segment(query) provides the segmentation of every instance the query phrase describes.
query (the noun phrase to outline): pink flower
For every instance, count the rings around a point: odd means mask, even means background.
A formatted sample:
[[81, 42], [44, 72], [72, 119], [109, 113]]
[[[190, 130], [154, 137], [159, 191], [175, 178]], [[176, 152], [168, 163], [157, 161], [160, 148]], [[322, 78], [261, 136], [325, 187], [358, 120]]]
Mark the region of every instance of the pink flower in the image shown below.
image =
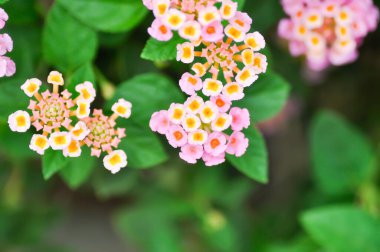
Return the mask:
[[230, 114], [232, 117], [232, 121], [231, 126], [232, 130], [237, 131], [241, 131], [245, 128], [248, 128], [250, 124], [250, 115], [248, 110], [247, 109], [243, 109], [236, 107], [235, 107], [230, 110]]
[[[8, 34], [0, 34], [0, 77], [8, 76], [7, 77], [14, 75], [16, 71], [16, 67], [14, 62], [8, 57], [4, 56], [7, 52], [11, 52], [13, 49], [13, 42], [11, 38]], [[0, 29], [4, 28], [5, 24], [8, 19], [8, 16], [6, 12], [1, 8], [0, 9]]]
[[201, 145], [193, 145], [187, 144], [181, 148], [181, 151], [179, 155], [181, 159], [185, 160], [186, 161], [191, 164], [195, 164], [196, 163], [198, 159], [202, 158], [204, 152], [203, 150], [203, 146]]
[[11, 38], [8, 34], [1, 34], [0, 37], [0, 55], [3, 55], [7, 53], [7, 52], [11, 52], [13, 48], [13, 42]]
[[239, 12], [237, 12], [235, 16], [230, 20], [230, 24], [231, 24], [238, 27], [244, 31], [244, 32], [248, 32], [250, 30], [252, 22], [252, 20], [247, 13]]
[[213, 132], [215, 133], [210, 134], [206, 143], [204, 146], [204, 151], [213, 156], [218, 156], [223, 153], [224, 153], [227, 147], [226, 142], [227, 144], [227, 140], [224, 134], [217, 132]]
[[0, 29], [3, 29], [5, 25], [5, 24], [8, 19], [9, 18], [7, 13], [3, 10], [5, 9], [0, 8]]
[[166, 41], [170, 40], [173, 36], [173, 34], [169, 27], [162, 23], [159, 19], [155, 19], [152, 24], [152, 25], [148, 30], [149, 35], [156, 39], [157, 40], [162, 41]]
[[356, 60], [358, 56], [358, 49], [366, 35], [370, 32], [376, 29], [379, 18], [379, 11], [372, 0], [335, 0], [319, 1], [321, 0], [310, 1], [282, 0], [282, 4], [289, 17], [280, 21], [278, 28], [278, 33], [280, 37], [288, 41], [290, 53], [294, 56], [298, 56], [305, 55], [307, 66], [312, 70], [317, 71], [321, 71], [332, 65], [337, 66], [350, 63]]
[[248, 139], [247, 139], [243, 133], [239, 132], [234, 132], [230, 137], [228, 143], [228, 145], [226, 151], [229, 154], [234, 155], [238, 157], [243, 156], [246, 151], [248, 147], [249, 143]]
[[200, 78], [189, 73], [186, 73], [182, 75], [182, 77], [179, 82], [180, 87], [183, 92], [190, 96], [196, 94], [196, 91], [200, 91], [198, 90], [202, 89], [202, 81]]
[[[231, 102], [223, 96], [212, 97], [211, 100], [205, 102], [201, 97], [195, 95], [188, 98], [184, 104], [172, 103], [168, 111], [161, 111], [154, 113], [150, 121], [151, 129], [165, 136], [172, 147], [177, 148], [181, 147], [180, 157], [187, 162], [192, 164], [196, 163], [198, 159], [203, 158], [207, 166], [216, 165], [224, 161], [228, 145], [232, 155], [244, 155], [244, 150], [248, 145], [248, 140], [241, 139], [238, 134], [243, 128], [247, 128], [250, 124], [248, 110], [233, 107], [230, 111]], [[235, 133], [230, 137], [228, 135], [232, 130]], [[232, 126], [233, 116], [235, 116], [234, 126]]]
[[220, 112], [223, 113], [225, 113], [230, 109], [232, 102], [223, 95], [218, 95], [220, 96], [215, 96], [211, 97], [211, 101], [218, 107]]
[[217, 42], [223, 39], [224, 35], [223, 31], [224, 31], [223, 27], [221, 23], [217, 21], [214, 22], [202, 28], [202, 37], [203, 41], [212, 42]]
[[187, 142], [188, 141], [187, 136], [187, 134], [184, 129], [180, 126], [176, 125], [172, 125], [166, 134], [168, 140], [170, 145], [171, 145], [175, 148], [184, 146]]
[[205, 152], [202, 157], [203, 161], [204, 161], [206, 166], [215, 166], [221, 164], [225, 162], [225, 154], [224, 152], [217, 156], [214, 156], [209, 154]]
[[168, 130], [169, 126], [169, 121], [168, 112], [163, 110], [162, 111], [156, 112], [152, 115], [150, 122], [150, 127], [152, 131], [157, 132], [161, 134], [166, 134]]
[[8, 57], [4, 56], [0, 56], [0, 77], [8, 76], [7, 77], [14, 75], [16, 71], [16, 66], [13, 60], [12, 60]]
[[143, 0], [143, 4], [150, 10], [154, 9], [153, 8], [153, 0]]
[[[116, 118], [121, 117], [128, 118], [131, 112], [132, 104], [121, 98], [112, 108], [114, 113], [110, 116], [105, 116], [101, 110], [94, 110], [93, 114], [90, 118], [90, 105], [96, 93], [92, 83], [88, 82], [78, 85], [76, 91], [79, 93], [75, 99], [71, 98], [72, 94], [66, 90], [59, 92], [64, 83], [64, 79], [61, 73], [52, 70], [49, 75], [47, 80], [52, 86], [52, 92], [48, 89], [42, 93], [40, 93], [42, 82], [37, 78], [28, 79], [21, 87], [25, 94], [31, 98], [28, 108], [31, 112], [31, 116], [26, 111], [18, 111], [9, 116], [9, 126], [12, 131], [19, 132], [26, 132], [32, 125], [40, 134], [33, 135], [29, 147], [42, 156], [48, 148], [62, 152], [65, 157], [70, 158], [79, 157], [82, 153], [82, 146], [87, 145], [91, 150], [91, 154], [98, 157], [104, 152], [108, 153], [103, 160], [105, 168], [115, 173], [127, 165], [127, 157], [123, 150], [115, 150], [118, 146], [122, 138], [126, 137], [124, 128], [117, 128]], [[1, 68], [2, 58], [0, 58], [0, 70]], [[77, 123], [72, 124], [73, 121]]]

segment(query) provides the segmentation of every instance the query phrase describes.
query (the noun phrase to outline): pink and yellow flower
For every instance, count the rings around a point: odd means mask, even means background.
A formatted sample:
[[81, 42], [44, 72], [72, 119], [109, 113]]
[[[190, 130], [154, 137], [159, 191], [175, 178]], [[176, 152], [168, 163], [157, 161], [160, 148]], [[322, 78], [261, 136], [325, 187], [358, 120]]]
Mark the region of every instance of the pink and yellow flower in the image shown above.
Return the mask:
[[[209, 26], [208, 30], [213, 39], [207, 40], [202, 37], [203, 40], [190, 42], [186, 42], [177, 46], [177, 60], [187, 64], [192, 64], [191, 69], [193, 73], [185, 73], [182, 78], [180, 84], [182, 91], [189, 95], [194, 95], [195, 92], [201, 89], [204, 95], [209, 96], [217, 96], [223, 93], [227, 97], [232, 100], [238, 100], [244, 98], [243, 89], [253, 84], [258, 78], [259, 74], [265, 73], [268, 65], [266, 56], [258, 52], [265, 47], [265, 41], [262, 35], [258, 32], [248, 33], [251, 27], [252, 20], [245, 14], [240, 12], [236, 12], [233, 18], [228, 21], [229, 24], [223, 30], [222, 24], [213, 22]], [[216, 34], [216, 30], [220, 30], [220, 34]]]
[[121, 99], [113, 106], [114, 114], [109, 117], [109, 116], [104, 115], [102, 110], [94, 110], [93, 115], [84, 119], [83, 122], [85, 123], [89, 133], [82, 142], [91, 148], [91, 155], [98, 157], [104, 152], [107, 154], [103, 161], [105, 168], [114, 173], [118, 172], [119, 170], [127, 165], [127, 156], [123, 150], [114, 150], [117, 149], [122, 138], [126, 136], [124, 128], [116, 128], [116, 120], [119, 116], [125, 118], [129, 117], [130, 113], [124, 111], [130, 111], [131, 109], [130, 103], [126, 102], [125, 100]]
[[90, 118], [90, 105], [95, 100], [96, 94], [93, 84], [89, 82], [85, 82], [76, 86], [76, 90], [79, 95], [74, 99], [71, 98], [72, 94], [66, 90], [59, 92], [60, 87], [64, 85], [64, 79], [61, 73], [53, 70], [48, 77], [48, 82], [53, 86], [52, 91], [47, 90], [42, 93], [39, 92], [42, 82], [35, 78], [27, 80], [21, 87], [27, 96], [31, 98], [28, 108], [31, 112], [30, 114], [25, 111], [18, 111], [10, 115], [8, 121], [11, 130], [17, 132], [25, 132], [33, 125], [38, 134], [33, 135], [29, 148], [42, 156], [48, 148], [62, 152], [65, 157], [78, 157], [82, 154], [82, 146], [87, 145], [91, 150], [92, 155], [99, 157], [103, 151], [107, 153], [103, 161], [105, 168], [115, 173], [127, 165], [127, 155], [121, 150], [115, 150], [118, 146], [122, 138], [125, 137], [125, 128], [116, 128], [116, 120], [118, 117], [129, 118], [131, 114], [132, 104], [122, 99], [118, 100], [112, 107], [113, 115], [109, 117], [104, 115], [101, 110], [96, 110]]
[[153, 12], [155, 19], [147, 32], [154, 38], [161, 41], [169, 41], [173, 36], [173, 31], [178, 31], [179, 36], [189, 41], [197, 41], [201, 39], [204, 41], [215, 42], [223, 37], [223, 27], [220, 22], [234, 18], [237, 12], [237, 3], [230, 0], [143, 0], [144, 5]]
[[[85, 103], [85, 107], [90, 107], [90, 102], [83, 102], [81, 95], [74, 100], [71, 98], [72, 94], [66, 90], [59, 92], [60, 86], [64, 85], [64, 80], [61, 73], [53, 71], [49, 74], [47, 82], [53, 86], [52, 91], [48, 89], [42, 93], [39, 92], [42, 82], [36, 78], [29, 79], [20, 87], [27, 96], [31, 98], [28, 108], [31, 113], [24, 111], [18, 111], [9, 116], [8, 122], [12, 131], [21, 132], [26, 132], [32, 124], [36, 131], [42, 133], [33, 135], [30, 145], [30, 148], [42, 156], [45, 150], [49, 148], [62, 151], [70, 156], [70, 152], [73, 148], [68, 149], [72, 141], [79, 140], [73, 133], [78, 130], [81, 124], [79, 123], [74, 127], [72, 124], [73, 120], [79, 120], [87, 116], [85, 113], [81, 113], [81, 104]], [[88, 83], [87, 86], [93, 88], [91, 83]], [[78, 136], [83, 139], [87, 135]], [[87, 128], [82, 131], [86, 132]]]
[[[152, 130], [166, 136], [169, 143], [175, 148], [181, 148], [179, 156], [189, 163], [193, 164], [202, 158], [208, 166], [220, 164], [224, 162], [226, 153], [239, 156], [244, 154], [248, 146], [248, 140], [241, 131], [245, 128], [248, 128], [250, 119], [246, 109], [234, 108], [229, 109], [232, 103], [222, 96], [205, 102], [200, 96], [193, 96], [188, 98], [184, 104], [172, 104], [169, 109], [154, 113], [150, 121], [150, 125]], [[228, 132], [233, 132], [230, 136]]]
[[294, 56], [305, 56], [308, 65], [310, 69], [317, 71], [323, 70], [331, 65], [338, 66], [350, 63], [356, 60], [359, 54], [358, 48], [368, 33], [376, 29], [379, 17], [379, 12], [372, 0], [320, 0], [312, 1], [302, 0], [298, 1], [292, 0], [282, 0], [282, 4], [289, 17], [280, 21], [278, 28], [278, 32], [280, 37], [288, 41], [290, 53]]

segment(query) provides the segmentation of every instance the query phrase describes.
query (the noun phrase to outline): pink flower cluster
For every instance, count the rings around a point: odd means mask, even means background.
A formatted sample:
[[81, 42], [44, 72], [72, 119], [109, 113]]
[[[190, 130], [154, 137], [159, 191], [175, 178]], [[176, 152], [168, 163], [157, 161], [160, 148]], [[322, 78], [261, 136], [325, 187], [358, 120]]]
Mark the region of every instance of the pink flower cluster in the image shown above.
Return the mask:
[[197, 41], [201, 39], [204, 41], [214, 41], [219, 38], [223, 37], [221, 22], [225, 20], [231, 20], [236, 15], [238, 4], [230, 0], [143, 0], [143, 2], [148, 9], [152, 10], [155, 17], [151, 27], [148, 30], [149, 34], [154, 38], [160, 41], [169, 41], [173, 36], [173, 31], [178, 32], [179, 36], [190, 41]]
[[290, 53], [294, 56], [305, 56], [310, 69], [317, 71], [323, 70], [331, 65], [337, 66], [349, 63], [355, 61], [358, 56], [358, 48], [368, 33], [376, 29], [379, 18], [379, 12], [372, 0], [282, 0], [282, 4], [289, 17], [280, 21], [278, 31], [280, 37], [289, 41], [289, 47]]
[[[250, 116], [248, 110], [235, 107], [231, 108], [232, 102], [244, 98], [244, 89], [252, 85], [258, 78], [261, 73], [265, 73], [268, 65], [266, 56], [258, 52], [265, 47], [265, 40], [259, 32], [251, 32], [252, 19], [245, 13], [238, 11], [238, 4], [230, 0], [145, 0], [145, 5], [152, 10], [156, 18], [152, 25], [148, 30], [149, 34], [158, 40], [164, 41], [172, 39], [173, 31], [178, 31], [179, 36], [188, 41], [177, 45], [177, 60], [187, 64], [191, 64], [191, 72], [184, 73], [179, 82], [180, 89], [189, 96], [185, 104], [172, 104], [170, 108], [153, 114], [150, 124], [152, 130], [166, 136], [170, 144], [176, 148], [181, 148], [180, 157], [189, 163], [195, 163], [201, 158], [207, 166], [217, 165], [224, 162], [226, 153], [240, 157], [246, 152], [249, 142], [242, 131], [250, 126]], [[199, 96], [198, 91], [209, 100], [204, 100]]]
[[[11, 38], [8, 34], [4, 33], [5, 34], [0, 34], [0, 77], [8, 76], [7, 77], [14, 75], [16, 71], [16, 67], [14, 61], [9, 58], [10, 57], [4, 56], [7, 52], [11, 52], [13, 49], [13, 42]], [[1, 8], [0, 9], [0, 29], [3, 29], [8, 19], [8, 16], [6, 12]]]
[[[224, 162], [226, 153], [240, 157], [245, 153], [248, 146], [248, 140], [241, 131], [250, 126], [250, 116], [248, 110], [235, 107], [231, 108], [231, 102], [223, 96], [214, 97], [209, 101], [205, 101], [200, 97], [195, 95], [188, 98], [184, 104], [172, 104], [169, 109], [160, 111], [153, 114], [150, 122], [150, 126], [152, 130], [166, 136], [169, 144], [175, 148], [181, 148], [179, 156], [188, 163], [195, 164], [199, 159], [203, 159], [207, 166], [217, 165]], [[230, 135], [226, 132], [233, 132]]]
[[53, 86], [53, 91], [46, 90], [41, 94], [39, 93], [42, 83], [40, 80], [35, 78], [27, 80], [21, 87], [27, 96], [32, 98], [28, 107], [32, 115], [25, 111], [19, 110], [9, 116], [8, 123], [11, 130], [15, 132], [26, 132], [32, 125], [39, 134], [33, 134], [29, 148], [42, 156], [49, 147], [54, 150], [61, 151], [65, 157], [79, 157], [82, 152], [82, 146], [86, 145], [92, 149], [92, 156], [100, 157], [102, 152], [108, 153], [103, 160], [105, 168], [115, 173], [127, 165], [127, 157], [123, 150], [113, 150], [119, 146], [121, 138], [125, 137], [125, 129], [115, 129], [116, 123], [115, 121], [118, 117], [129, 118], [131, 114], [131, 104], [123, 99], [119, 100], [112, 108], [114, 114], [110, 117], [104, 116], [101, 110], [95, 110], [92, 117], [90, 117], [90, 107], [96, 96], [96, 91], [91, 82], [85, 82], [76, 86], [76, 91], [80, 94], [74, 99], [72, 99], [72, 94], [66, 89], [60, 93], [59, 88], [64, 85], [64, 80], [61, 73], [54, 71], [49, 74], [47, 82]]

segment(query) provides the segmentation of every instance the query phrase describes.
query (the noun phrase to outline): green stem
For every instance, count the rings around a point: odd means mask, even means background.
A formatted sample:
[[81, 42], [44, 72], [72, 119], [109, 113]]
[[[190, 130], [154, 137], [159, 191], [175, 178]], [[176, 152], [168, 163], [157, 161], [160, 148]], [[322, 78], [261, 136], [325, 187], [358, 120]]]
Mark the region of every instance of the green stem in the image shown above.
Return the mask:
[[22, 178], [21, 170], [17, 167], [13, 167], [10, 175], [8, 179], [5, 184], [3, 191], [3, 201], [4, 205], [10, 208], [14, 209], [20, 207], [22, 200], [22, 193], [23, 189]]
[[102, 72], [95, 66], [94, 69], [95, 73], [101, 92], [102, 95], [105, 100], [109, 100], [114, 96], [116, 88], [114, 84], [106, 78]]

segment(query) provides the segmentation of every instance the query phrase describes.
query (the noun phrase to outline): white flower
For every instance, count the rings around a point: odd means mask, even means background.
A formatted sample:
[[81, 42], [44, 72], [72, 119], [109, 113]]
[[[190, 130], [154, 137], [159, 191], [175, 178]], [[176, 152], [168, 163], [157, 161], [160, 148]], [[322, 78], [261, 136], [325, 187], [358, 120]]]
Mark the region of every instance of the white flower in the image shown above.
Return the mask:
[[90, 132], [88, 128], [84, 122], [80, 121], [70, 130], [71, 135], [74, 140], [80, 141], [84, 139]]
[[214, 131], [222, 132], [223, 131], [230, 127], [230, 126], [232, 122], [232, 116], [228, 114], [219, 114], [215, 120], [211, 123], [212, 129]]
[[49, 140], [49, 144], [53, 150], [62, 150], [66, 148], [70, 145], [71, 141], [71, 136], [69, 132], [55, 132], [51, 134]]
[[32, 97], [34, 94], [38, 92], [41, 85], [42, 84], [40, 80], [35, 78], [31, 79], [28, 79], [21, 87], [21, 88], [25, 93], [28, 97]]
[[218, 113], [218, 108], [215, 104], [210, 101], [207, 101], [203, 106], [200, 111], [200, 116], [203, 123], [209, 123], [215, 119], [217, 117]]
[[64, 80], [62, 74], [56, 71], [52, 71], [52, 73], [51, 71], [48, 77], [48, 83], [55, 85], [59, 85], [60, 86], [64, 85]]
[[77, 103], [77, 107], [76, 114], [79, 119], [82, 119], [88, 117], [90, 114], [90, 103], [87, 103], [89, 102], [83, 100], [79, 100]]
[[90, 103], [93, 102], [96, 96], [96, 91], [94, 88], [93, 84], [90, 82], [87, 81], [83, 83], [76, 86], [75, 90], [79, 93], [80, 93], [80, 98], [85, 101]]
[[63, 155], [66, 157], [78, 157], [80, 156], [82, 151], [80, 145], [79, 141], [72, 140], [68, 146], [64, 149], [63, 150]]
[[116, 150], [107, 155], [103, 160], [104, 165], [106, 169], [110, 171], [114, 174], [120, 171], [120, 169], [126, 167], [127, 165], [127, 156], [124, 151], [120, 150]]
[[45, 151], [45, 150], [49, 148], [49, 142], [46, 136], [38, 134], [34, 134], [32, 138], [29, 146], [31, 150], [36, 151], [38, 154], [43, 155]]
[[190, 132], [188, 136], [188, 140], [189, 144], [194, 145], [202, 145], [207, 142], [208, 136], [208, 135], [206, 131], [202, 130], [197, 130], [193, 132]]
[[25, 132], [29, 129], [31, 124], [30, 119], [30, 117], [28, 113], [24, 111], [19, 110], [9, 116], [8, 121], [9, 126], [12, 131], [17, 132]]
[[216, 96], [220, 94], [223, 88], [223, 85], [221, 81], [208, 78], [208, 79], [205, 80], [203, 84], [203, 88], [202, 91], [204, 95], [209, 96]]
[[132, 104], [129, 102], [123, 99], [119, 99], [117, 103], [115, 103], [112, 107], [112, 111], [119, 116], [125, 118], [129, 118], [131, 115]]
[[181, 104], [172, 104], [169, 109], [168, 111], [168, 115], [171, 122], [175, 124], [181, 124], [181, 123], [185, 116], [185, 109], [183, 105]]

